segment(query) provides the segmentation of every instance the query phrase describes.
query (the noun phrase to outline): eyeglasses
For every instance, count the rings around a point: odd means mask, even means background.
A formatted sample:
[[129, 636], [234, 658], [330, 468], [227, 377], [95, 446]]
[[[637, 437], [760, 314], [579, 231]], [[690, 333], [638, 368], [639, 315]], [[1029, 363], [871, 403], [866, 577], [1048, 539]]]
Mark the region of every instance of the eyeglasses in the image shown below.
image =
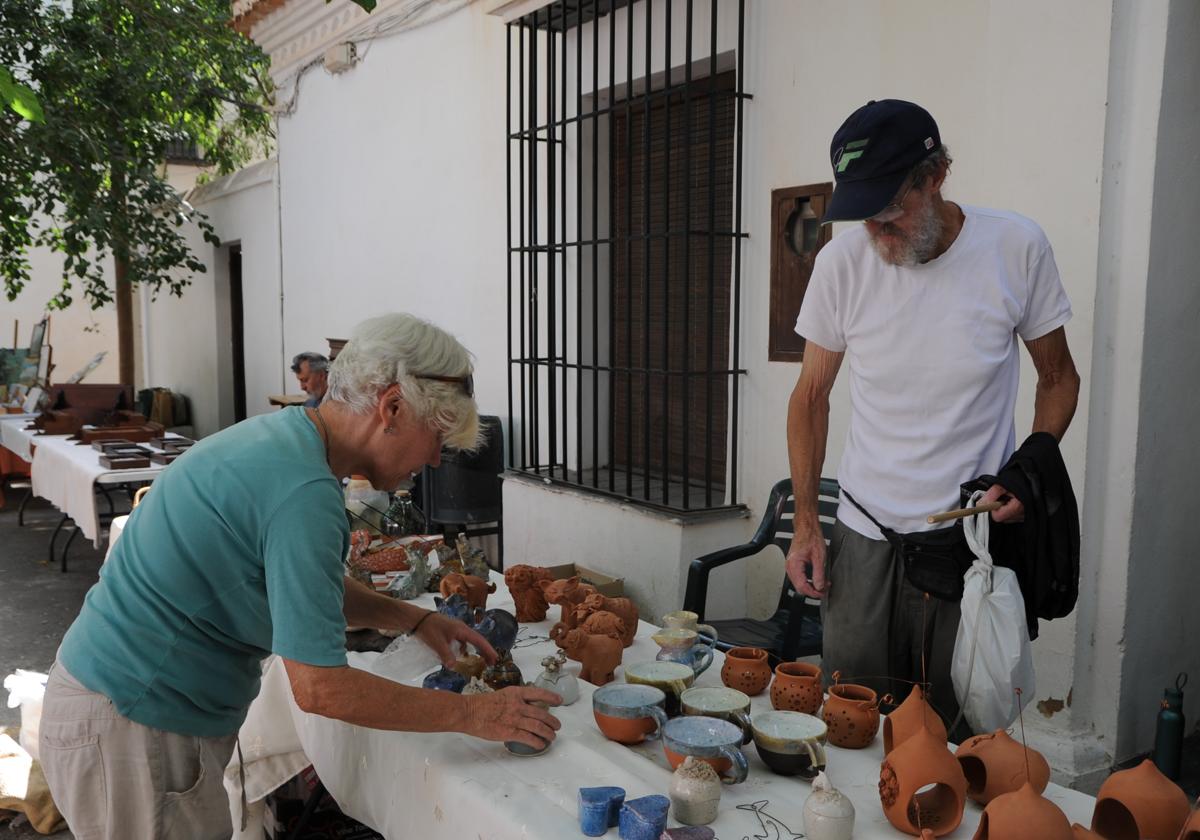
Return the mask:
[[473, 374], [468, 374], [465, 376], [456, 376], [425, 374], [413, 374], [414, 378], [443, 382], [460, 384], [465, 395], [473, 398], [474, 394]]
[[915, 184], [915, 181], [910, 180], [909, 184], [899, 199], [887, 205], [879, 212], [865, 220], [877, 223], [887, 223], [895, 220], [899, 218], [906, 212], [902, 206], [907, 196]]

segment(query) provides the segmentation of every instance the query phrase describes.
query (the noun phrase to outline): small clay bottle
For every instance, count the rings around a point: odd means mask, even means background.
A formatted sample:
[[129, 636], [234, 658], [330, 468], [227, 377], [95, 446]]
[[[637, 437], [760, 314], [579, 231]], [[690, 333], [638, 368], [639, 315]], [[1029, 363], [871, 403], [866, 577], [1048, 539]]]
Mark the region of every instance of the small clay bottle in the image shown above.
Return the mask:
[[722, 784], [718, 775], [711, 765], [692, 756], [687, 756], [674, 772], [669, 790], [673, 815], [678, 821], [687, 825], [706, 825], [716, 820], [722, 789]]
[[570, 705], [579, 699], [580, 693], [577, 677], [572, 673], [562, 668], [566, 660], [566, 653], [560, 650], [557, 655], [545, 657], [540, 661], [544, 669], [534, 680], [532, 684], [537, 687], [559, 694], [562, 700], [560, 705], [565, 706]]
[[848, 840], [852, 839], [855, 816], [854, 806], [846, 796], [834, 788], [824, 773], [820, 771], [812, 783], [813, 791], [806, 800], [803, 811], [805, 834], [810, 840]]

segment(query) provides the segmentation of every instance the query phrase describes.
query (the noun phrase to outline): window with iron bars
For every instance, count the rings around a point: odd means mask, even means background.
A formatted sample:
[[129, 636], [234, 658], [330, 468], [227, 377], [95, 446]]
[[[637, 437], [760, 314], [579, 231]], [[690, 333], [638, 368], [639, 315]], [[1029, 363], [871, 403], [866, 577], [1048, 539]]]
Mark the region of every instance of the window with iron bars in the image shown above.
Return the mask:
[[507, 40], [509, 457], [511, 469], [670, 511], [697, 511], [737, 505], [737, 420], [740, 359], [738, 335], [742, 228], [741, 180], [743, 89], [744, 0], [561, 0], [509, 23]]

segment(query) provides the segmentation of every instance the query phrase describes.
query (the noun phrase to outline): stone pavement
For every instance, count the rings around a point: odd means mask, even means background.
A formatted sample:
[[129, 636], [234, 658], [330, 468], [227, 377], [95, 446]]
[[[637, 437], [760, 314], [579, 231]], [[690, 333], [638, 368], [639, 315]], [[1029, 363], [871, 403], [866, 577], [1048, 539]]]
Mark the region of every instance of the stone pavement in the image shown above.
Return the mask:
[[[46, 673], [54, 660], [55, 653], [64, 633], [79, 611], [87, 590], [96, 582], [103, 554], [82, 538], [75, 539], [68, 556], [68, 572], [62, 573], [57, 565], [46, 565], [48, 541], [62, 514], [42, 500], [32, 500], [26, 510], [24, 527], [18, 527], [16, 511], [22, 492], [15, 490], [8, 497], [10, 506], [0, 511], [0, 679], [18, 668]], [[41, 837], [20, 817], [13, 827], [0, 825], [0, 840], [12, 840]], [[20, 710], [0, 702], [0, 728], [20, 725]], [[65, 831], [52, 835], [56, 840], [70, 840], [71, 832]], [[5, 701], [8, 693], [0, 691]], [[58, 545], [64, 541], [60, 534]]]

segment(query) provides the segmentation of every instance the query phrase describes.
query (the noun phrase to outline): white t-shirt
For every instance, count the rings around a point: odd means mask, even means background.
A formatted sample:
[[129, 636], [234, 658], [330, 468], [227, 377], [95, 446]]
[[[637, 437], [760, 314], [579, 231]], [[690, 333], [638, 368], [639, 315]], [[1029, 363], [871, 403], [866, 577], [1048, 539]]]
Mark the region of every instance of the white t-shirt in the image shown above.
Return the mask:
[[[850, 374], [851, 416], [837, 479], [876, 519], [902, 533], [930, 529], [925, 516], [959, 506], [959, 484], [1000, 469], [1015, 447], [1014, 413], [1019, 375], [1018, 336], [1026, 341], [1041, 337], [1069, 321], [1071, 310], [1047, 239], [1037, 223], [1011, 212], [964, 206], [965, 222], [951, 247], [936, 260], [914, 267], [894, 267], [879, 259], [862, 224], [834, 237], [818, 254], [795, 330], [807, 340], [835, 352], [845, 351]], [[838, 517], [849, 527], [869, 538], [881, 539], [880, 531], [842, 495]]]

